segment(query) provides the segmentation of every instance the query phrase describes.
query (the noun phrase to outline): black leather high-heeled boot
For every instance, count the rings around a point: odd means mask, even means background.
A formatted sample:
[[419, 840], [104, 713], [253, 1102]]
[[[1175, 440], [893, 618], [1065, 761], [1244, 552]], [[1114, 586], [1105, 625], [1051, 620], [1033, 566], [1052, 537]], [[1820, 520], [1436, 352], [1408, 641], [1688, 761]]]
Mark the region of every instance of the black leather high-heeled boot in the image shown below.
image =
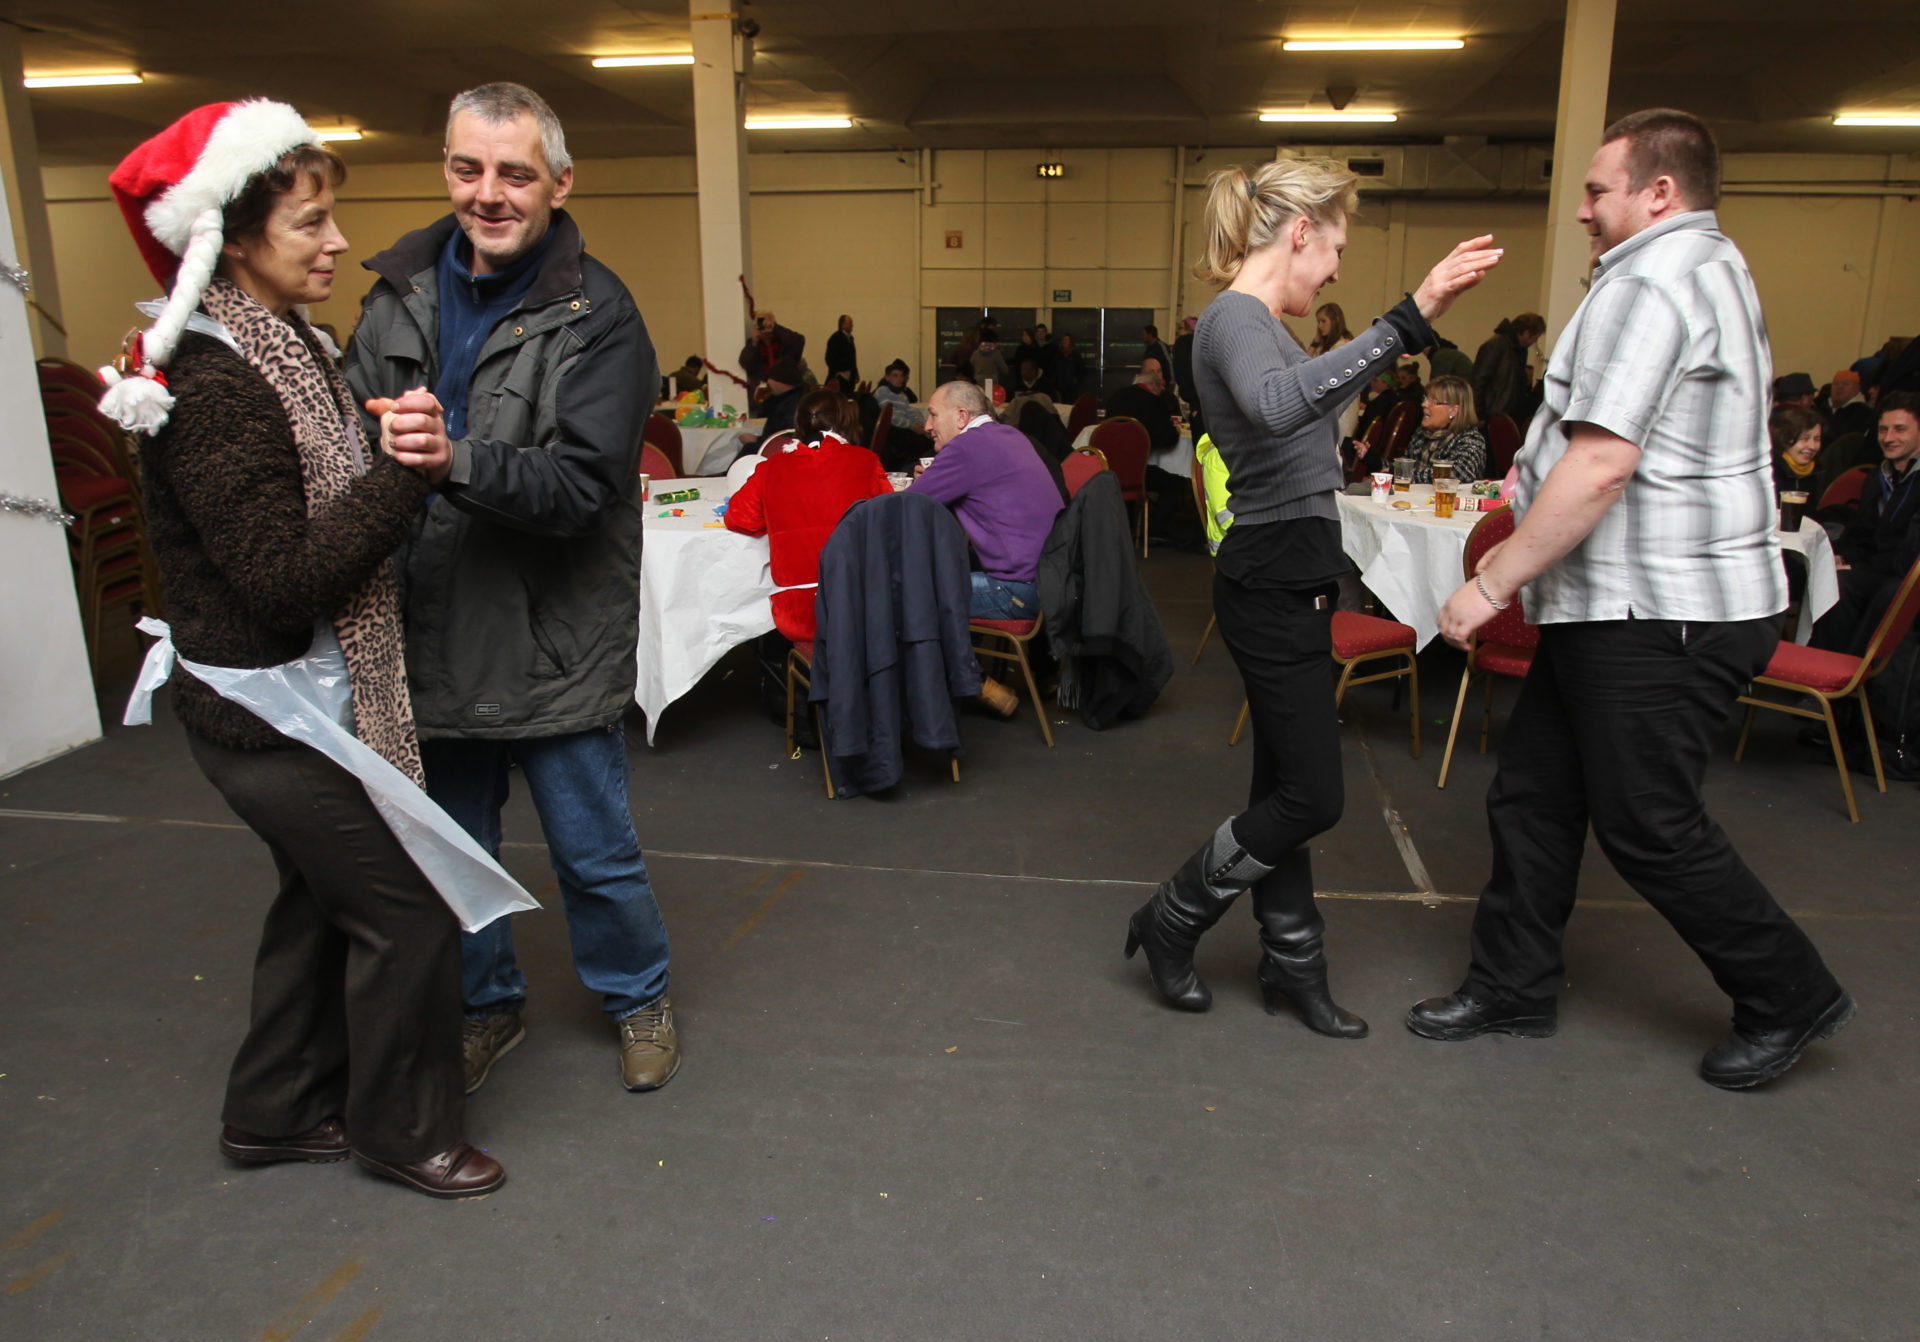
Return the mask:
[[1277, 1015], [1281, 998], [1290, 1001], [1304, 1022], [1315, 1032], [1332, 1037], [1355, 1039], [1368, 1035], [1368, 1022], [1338, 1006], [1330, 996], [1323, 942], [1324, 921], [1315, 904], [1309, 884], [1302, 898], [1286, 889], [1297, 884], [1266, 877], [1253, 886], [1253, 910], [1259, 925], [1263, 955], [1256, 972], [1268, 1015]]
[[1233, 837], [1230, 820], [1222, 823], [1211, 841], [1192, 855], [1130, 919], [1125, 951], [1127, 959], [1144, 947], [1153, 983], [1170, 1005], [1186, 1011], [1206, 1011], [1211, 1003], [1211, 992], [1196, 974], [1191, 958], [1201, 934], [1220, 920], [1237, 895], [1272, 870], [1252, 857]]

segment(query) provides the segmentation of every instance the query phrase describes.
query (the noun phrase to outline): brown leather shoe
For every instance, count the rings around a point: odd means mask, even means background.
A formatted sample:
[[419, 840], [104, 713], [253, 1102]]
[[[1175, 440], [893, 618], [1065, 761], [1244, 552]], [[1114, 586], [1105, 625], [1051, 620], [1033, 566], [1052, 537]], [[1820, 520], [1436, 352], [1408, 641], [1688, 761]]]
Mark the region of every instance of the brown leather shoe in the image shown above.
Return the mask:
[[1011, 718], [1018, 709], [1018, 697], [1012, 689], [991, 677], [983, 677], [979, 699], [984, 706], [1004, 718]]
[[494, 1192], [504, 1184], [506, 1176], [499, 1162], [464, 1141], [448, 1150], [425, 1160], [404, 1164], [379, 1161], [358, 1151], [351, 1152], [355, 1161], [373, 1173], [399, 1182], [429, 1196], [450, 1199], [482, 1196]]
[[270, 1163], [292, 1161], [326, 1163], [344, 1160], [349, 1153], [348, 1137], [341, 1118], [329, 1118], [305, 1132], [291, 1136], [274, 1138], [249, 1133], [229, 1125], [223, 1127], [219, 1141], [220, 1150], [228, 1158], [241, 1163]]

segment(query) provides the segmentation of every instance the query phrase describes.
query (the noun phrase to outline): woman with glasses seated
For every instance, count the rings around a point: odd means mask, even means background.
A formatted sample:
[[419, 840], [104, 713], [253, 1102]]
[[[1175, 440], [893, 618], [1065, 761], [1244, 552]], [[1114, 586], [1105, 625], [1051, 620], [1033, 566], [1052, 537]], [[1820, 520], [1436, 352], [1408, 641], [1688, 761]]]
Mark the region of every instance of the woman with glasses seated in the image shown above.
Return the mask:
[[1433, 379], [1425, 389], [1420, 426], [1409, 441], [1404, 455], [1414, 458], [1414, 482], [1432, 483], [1434, 463], [1450, 462], [1454, 481], [1469, 482], [1485, 478], [1489, 457], [1488, 442], [1476, 416], [1472, 388], [1465, 380], [1450, 375]]

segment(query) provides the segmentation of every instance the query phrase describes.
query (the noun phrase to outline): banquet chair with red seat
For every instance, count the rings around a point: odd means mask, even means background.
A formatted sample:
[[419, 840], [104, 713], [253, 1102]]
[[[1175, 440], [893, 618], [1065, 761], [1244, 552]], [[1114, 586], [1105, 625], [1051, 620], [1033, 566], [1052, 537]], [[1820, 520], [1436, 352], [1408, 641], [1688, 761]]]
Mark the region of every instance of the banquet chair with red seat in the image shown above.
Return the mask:
[[1403, 453], [1413, 434], [1419, 426], [1421, 411], [1420, 406], [1402, 403], [1391, 410], [1385, 418], [1386, 428], [1382, 447], [1383, 455], [1378, 469], [1390, 469], [1394, 460]]
[[1061, 472], [1067, 486], [1070, 499], [1075, 496], [1088, 480], [1109, 468], [1105, 455], [1098, 448], [1087, 447], [1072, 450], [1061, 464]]
[[1121, 485], [1123, 501], [1140, 503], [1137, 539], [1142, 558], [1148, 555], [1149, 496], [1147, 492], [1145, 472], [1151, 452], [1151, 441], [1144, 425], [1131, 417], [1113, 416], [1102, 421], [1094, 428], [1089, 445], [1101, 451]]
[[[1196, 509], [1199, 515], [1204, 535], [1208, 524], [1208, 511], [1205, 492], [1203, 459], [1196, 449], [1190, 471], [1191, 486]], [[1197, 665], [1211, 635], [1216, 627], [1217, 615], [1210, 610], [1209, 618], [1190, 664]]]
[[644, 443], [638, 473], [648, 476], [652, 487], [656, 487], [660, 481], [681, 478], [674, 464], [661, 449], [651, 443]]
[[[1516, 591], [1508, 606], [1471, 636], [1437, 786], [1444, 789], [1470, 682], [1475, 673], [1486, 675], [1479, 753], [1486, 754], [1490, 736], [1494, 676], [1524, 679], [1530, 668], [1539, 640], [1539, 628], [1526, 620], [1521, 595]], [[1511, 507], [1503, 507], [1483, 516], [1469, 535], [1463, 562], [1464, 575], [1471, 580], [1484, 554], [1511, 535], [1515, 524]]]
[[877, 455], [882, 455], [891, 431], [894, 406], [893, 402], [882, 402], [879, 407], [870, 439], [866, 446]]
[[1875, 468], [1870, 465], [1860, 465], [1841, 472], [1829, 484], [1816, 505], [1816, 512], [1823, 512], [1830, 508], [1856, 504], [1862, 495], [1869, 473]]
[[758, 454], [764, 458], [776, 455], [798, 440], [797, 434], [790, 430], [783, 430], [768, 438], [761, 446]]
[[1040, 631], [1044, 614], [1037, 612], [1033, 620], [1008, 620], [974, 617], [969, 620], [969, 630], [978, 639], [988, 640], [988, 646], [975, 645], [976, 656], [996, 659], [1016, 663], [1021, 670], [1046, 743], [1050, 749], [1054, 746], [1046, 709], [1036, 683], [1025, 648]]
[[665, 458], [671, 468], [667, 474], [654, 478], [681, 478], [684, 473], [683, 452], [683, 439], [678, 426], [670, 415], [655, 413], [648, 416], [644, 429], [643, 440]]
[[1867, 682], [1884, 672], [1920, 613], [1920, 561], [1916, 561], [1903, 579], [1863, 654], [1856, 655], [1817, 649], [1782, 639], [1763, 673], [1754, 679], [1754, 688], [1765, 685], [1798, 696], [1811, 696], [1821, 705], [1818, 713], [1790, 701], [1763, 699], [1750, 692], [1739, 699], [1748, 709], [1734, 759], [1742, 759], [1757, 708], [1764, 708], [1825, 723], [1851, 821], [1858, 823], [1859, 817], [1834, 708], [1836, 702], [1850, 698], [1857, 701], [1879, 792], [1886, 793], [1887, 786], [1866, 690]]
[[1487, 478], [1502, 481], [1511, 467], [1515, 456], [1523, 442], [1518, 427], [1512, 418], [1504, 414], [1496, 414], [1487, 423], [1486, 432], [1490, 457]]
[[[1350, 686], [1404, 678], [1408, 678], [1411, 731], [1411, 758], [1420, 756], [1417, 648], [1418, 633], [1412, 627], [1387, 619], [1362, 613], [1335, 610], [1332, 617], [1332, 658], [1342, 671], [1336, 685], [1335, 708], [1337, 713]], [[1355, 670], [1366, 663], [1387, 658], [1398, 659], [1398, 666], [1356, 677]], [[1228, 743], [1230, 747], [1236, 745], [1247, 723], [1250, 707], [1245, 698]]]
[[1070, 442], [1077, 439], [1082, 430], [1099, 422], [1098, 402], [1090, 392], [1077, 398], [1071, 408], [1067, 428], [1068, 437]]

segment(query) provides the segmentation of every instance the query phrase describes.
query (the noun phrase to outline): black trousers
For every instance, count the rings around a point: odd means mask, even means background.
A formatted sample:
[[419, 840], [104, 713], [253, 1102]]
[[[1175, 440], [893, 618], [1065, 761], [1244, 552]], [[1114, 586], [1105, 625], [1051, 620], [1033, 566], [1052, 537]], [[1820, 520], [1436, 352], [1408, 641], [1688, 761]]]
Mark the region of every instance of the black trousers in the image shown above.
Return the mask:
[[462, 1056], [461, 955], [458, 922], [394, 837], [355, 777], [311, 748], [234, 751], [188, 733], [192, 756], [238, 816], [267, 844], [279, 874], [279, 889], [267, 913], [254, 969], [250, 1026], [232, 1066], [223, 1115], [226, 1124], [272, 1138], [303, 1132], [330, 1117], [343, 1116], [354, 1149], [379, 1160], [408, 1163], [440, 1153], [461, 1141], [464, 1099]]
[[1277, 868], [1268, 881], [1277, 896], [1312, 901], [1311, 840], [1338, 822], [1344, 809], [1344, 780], [1331, 674], [1331, 626], [1336, 585], [1307, 590], [1246, 588], [1216, 573], [1213, 602], [1220, 632], [1241, 674], [1246, 690], [1252, 734], [1253, 768], [1248, 809], [1233, 820], [1233, 833], [1257, 860]]
[[1748, 868], [1704, 807], [1702, 787], [1713, 738], [1749, 679], [1763, 669], [1779, 639], [1777, 618], [1729, 623], [1621, 621], [1547, 625], [1503, 739], [1487, 804], [1495, 860], [1474, 919], [1468, 989], [1499, 1002], [1536, 1003], [1553, 999], [1563, 978], [1562, 939], [1573, 908], [1588, 825], [1613, 866], [1681, 935], [1733, 1001], [1736, 1025], [1759, 1030], [1805, 1020], [1830, 1001], [1838, 986], [1810, 941]]

